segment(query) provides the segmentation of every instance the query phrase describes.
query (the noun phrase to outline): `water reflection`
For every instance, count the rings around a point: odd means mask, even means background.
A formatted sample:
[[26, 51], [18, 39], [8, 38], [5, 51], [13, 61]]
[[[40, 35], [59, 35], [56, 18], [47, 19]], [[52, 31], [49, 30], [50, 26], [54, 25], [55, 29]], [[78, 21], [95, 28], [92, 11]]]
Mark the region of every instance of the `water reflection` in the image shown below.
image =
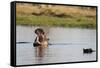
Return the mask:
[[35, 47], [35, 56], [38, 57], [43, 57], [45, 54], [45, 49], [47, 49], [40, 46], [39, 47]]
[[[83, 48], [93, 48], [91, 49], [96, 50], [96, 30], [90, 29], [81, 29], [75, 28], [77, 29], [73, 28], [58, 28], [54, 27], [46, 30], [50, 32], [47, 32], [48, 37], [50, 38], [49, 43], [70, 43], [72, 44], [62, 45], [64, 44], [58, 45], [50, 45], [46, 48], [38, 47], [33, 47], [33, 44], [32, 43], [30, 44], [17, 44], [16, 47], [16, 64], [19, 65], [23, 65], [36, 64], [53, 63], [64, 62], [68, 62], [85, 61], [89, 61], [96, 60], [96, 52], [94, 52], [90, 54], [83, 54]], [[37, 28], [39, 27], [31, 27], [21, 26], [17, 26], [16, 42], [29, 42], [33, 42], [36, 36], [34, 32], [33, 31]], [[73, 43], [80, 43], [79, 45], [75, 44]], [[82, 43], [84, 44], [81, 44]]]

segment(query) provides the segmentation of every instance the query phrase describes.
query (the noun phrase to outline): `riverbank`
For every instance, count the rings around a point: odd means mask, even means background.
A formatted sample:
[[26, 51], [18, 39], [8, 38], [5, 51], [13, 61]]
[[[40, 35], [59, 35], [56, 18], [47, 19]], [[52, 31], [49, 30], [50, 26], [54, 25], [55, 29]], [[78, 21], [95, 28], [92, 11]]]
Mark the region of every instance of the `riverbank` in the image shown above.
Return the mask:
[[38, 4], [31, 4], [19, 3], [18, 5], [17, 3], [16, 10], [16, 24], [19, 25], [27, 25], [40, 26], [44, 26], [59, 27], [71, 27], [86, 28], [94, 28], [92, 29], [96, 28], [96, 7], [88, 7], [74, 6], [70, 6], [54, 5], [47, 5], [43, 4], [39, 5], [40, 4], [36, 5]]
[[40, 26], [52, 26], [57, 27], [55, 26], [64, 27], [73, 27], [86, 28], [96, 28], [96, 21], [95, 17], [93, 18], [83, 17], [79, 16], [81, 17], [71, 17], [73, 18], [67, 17], [69, 18], [64, 17], [62, 18], [50, 16], [46, 16], [42, 15], [41, 16], [29, 15], [17, 15], [16, 20], [16, 24], [19, 25], [27, 25]]

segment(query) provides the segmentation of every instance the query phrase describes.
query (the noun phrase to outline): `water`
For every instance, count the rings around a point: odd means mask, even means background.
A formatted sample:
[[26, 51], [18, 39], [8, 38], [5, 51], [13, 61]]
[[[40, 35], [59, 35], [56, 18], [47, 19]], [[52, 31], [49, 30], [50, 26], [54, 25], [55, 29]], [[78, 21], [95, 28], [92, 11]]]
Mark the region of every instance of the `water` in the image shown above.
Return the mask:
[[[37, 64], [54, 63], [69, 62], [86, 61], [92, 61], [96, 60], [96, 52], [94, 52], [90, 54], [83, 54], [83, 48], [93, 48], [91, 49], [96, 50], [96, 30], [94, 29], [87, 29], [71, 28], [65, 28], [55, 27], [51, 27], [53, 28], [49, 28], [44, 31], [46, 32], [49, 39], [49, 43], [55, 44], [53, 45], [49, 45], [49, 47], [39, 51], [37, 48], [33, 47], [33, 44], [31, 43], [20, 44], [16, 44], [16, 64], [19, 65], [24, 65]], [[17, 33], [16, 36], [16, 42], [33, 42], [36, 36], [34, 33], [34, 30], [38, 27], [28, 26], [17, 26], [16, 33]]]

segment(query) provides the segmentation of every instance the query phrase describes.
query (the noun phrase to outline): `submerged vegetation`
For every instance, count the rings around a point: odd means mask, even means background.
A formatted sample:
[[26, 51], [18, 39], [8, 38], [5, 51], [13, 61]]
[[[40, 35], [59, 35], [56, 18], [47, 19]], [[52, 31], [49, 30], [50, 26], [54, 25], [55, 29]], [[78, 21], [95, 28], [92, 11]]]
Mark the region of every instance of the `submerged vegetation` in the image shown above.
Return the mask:
[[93, 8], [89, 7], [80, 7], [76, 6], [78, 7], [70, 6], [63, 6], [59, 5], [61, 6], [55, 5], [43, 5], [43, 4], [41, 5], [37, 4], [39, 5], [35, 4], [23, 4], [19, 3], [21, 4], [17, 4], [16, 11], [16, 24], [19, 25], [26, 25], [41, 26], [52, 26], [57, 27], [55, 26], [59, 27], [57, 26], [62, 27], [72, 27], [87, 28], [96, 28], [96, 9], [94, 6]]

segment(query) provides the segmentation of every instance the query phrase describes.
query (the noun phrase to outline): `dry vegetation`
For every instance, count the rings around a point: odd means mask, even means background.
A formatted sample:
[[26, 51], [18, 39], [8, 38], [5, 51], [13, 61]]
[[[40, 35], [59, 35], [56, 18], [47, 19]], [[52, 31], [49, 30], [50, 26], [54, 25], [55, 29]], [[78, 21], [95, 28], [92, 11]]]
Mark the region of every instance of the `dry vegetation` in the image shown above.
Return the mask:
[[71, 6], [53, 5], [54, 6], [50, 5], [42, 5], [26, 4], [17, 4], [16, 8], [17, 20], [17, 24], [26, 25], [38, 25], [36, 26], [40, 25], [44, 25], [57, 26], [73, 27], [77, 27], [81, 26], [79, 27], [84, 27], [86, 26], [88, 28], [95, 28], [96, 26], [96, 8], [84, 7], [77, 7]]

